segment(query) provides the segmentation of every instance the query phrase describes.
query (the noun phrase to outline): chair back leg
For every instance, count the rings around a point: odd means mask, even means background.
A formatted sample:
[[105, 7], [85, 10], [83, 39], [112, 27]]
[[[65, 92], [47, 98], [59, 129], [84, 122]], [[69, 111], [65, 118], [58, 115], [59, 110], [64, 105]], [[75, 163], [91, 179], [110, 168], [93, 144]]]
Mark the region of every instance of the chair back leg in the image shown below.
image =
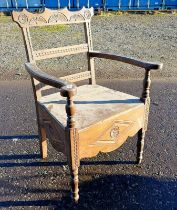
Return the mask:
[[47, 146], [46, 133], [45, 128], [41, 127], [39, 128], [40, 130], [40, 151], [42, 159], [48, 158], [47, 157]]

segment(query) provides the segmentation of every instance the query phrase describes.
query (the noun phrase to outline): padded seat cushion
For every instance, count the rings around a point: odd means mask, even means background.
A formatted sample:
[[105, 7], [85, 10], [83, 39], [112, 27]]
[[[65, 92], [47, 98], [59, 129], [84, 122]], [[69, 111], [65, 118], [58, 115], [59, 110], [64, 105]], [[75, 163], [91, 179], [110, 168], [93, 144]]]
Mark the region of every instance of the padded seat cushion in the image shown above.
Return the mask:
[[[76, 113], [74, 116], [76, 123], [76, 128], [83, 129], [89, 126], [106, 119], [111, 117], [115, 115], [120, 115], [133, 110], [139, 108], [145, 104], [139, 100], [140, 98], [121, 92], [110, 89], [102, 86], [96, 85], [84, 85], [77, 88], [77, 94], [74, 98], [74, 103], [76, 107]], [[38, 103], [42, 106], [60, 122], [64, 126], [66, 126], [67, 117], [65, 109], [66, 102], [66, 98], [62, 97], [59, 92], [45, 96], [43, 96]]]

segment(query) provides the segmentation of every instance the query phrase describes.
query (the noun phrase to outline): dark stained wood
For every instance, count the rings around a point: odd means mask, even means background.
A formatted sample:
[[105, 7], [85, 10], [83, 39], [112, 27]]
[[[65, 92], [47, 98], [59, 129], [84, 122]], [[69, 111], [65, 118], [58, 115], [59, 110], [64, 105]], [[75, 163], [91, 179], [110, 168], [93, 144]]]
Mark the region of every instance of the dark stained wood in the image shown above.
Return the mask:
[[[163, 68], [161, 63], [148, 62], [118, 55], [93, 51], [93, 46], [91, 32], [91, 18], [93, 15], [93, 8], [88, 9], [84, 8], [79, 11], [72, 12], [66, 9], [58, 10], [51, 10], [47, 9], [42, 13], [31, 13], [25, 10], [12, 13], [14, 21], [18, 23], [22, 30], [27, 57], [28, 61], [25, 65], [27, 71], [30, 74], [33, 88], [40, 139], [40, 147], [42, 159], [47, 157], [47, 144], [46, 137], [50, 141], [52, 145], [58, 152], [62, 152], [67, 158], [68, 164], [70, 169], [71, 177], [72, 194], [75, 202], [79, 200], [78, 174], [81, 158], [87, 158], [94, 157], [100, 152], [110, 152], [120, 147], [128, 138], [138, 133], [137, 152], [137, 162], [142, 163], [145, 133], [147, 129], [150, 104], [150, 70], [155, 70]], [[141, 99], [137, 97], [96, 85], [94, 63], [95, 58], [101, 58], [114, 60], [140, 67], [145, 69], [145, 75]], [[37, 26], [43, 26], [61, 24], [72, 24], [74, 23], [84, 23], [85, 43], [78, 45], [47, 49], [34, 51], [30, 34], [30, 27]], [[88, 65], [88, 70], [78, 73], [59, 78], [54, 77], [44, 72], [37, 67], [36, 61], [44, 59], [77, 54], [78, 53], [87, 53]], [[84, 85], [77, 87], [72, 82], [79, 81], [89, 79], [89, 85]], [[58, 88], [58, 93], [44, 95], [43, 92], [52, 88]]]
[[108, 59], [119, 61], [130, 64], [136, 66], [146, 69], [153, 70], [161, 69], [163, 65], [162, 64], [162, 63], [149, 62], [138, 60], [137, 60], [133, 58], [126, 57], [114, 54], [99, 52], [95, 51], [91, 52], [91, 50], [89, 53], [90, 57], [94, 57]]
[[140, 164], [142, 162], [143, 156], [144, 143], [145, 135], [145, 131], [142, 129], [141, 128], [138, 132], [138, 136], [137, 147], [137, 163]]
[[32, 77], [41, 82], [47, 85], [53, 86], [53, 87], [57, 88], [61, 88], [63, 86], [71, 85], [70, 83], [64, 80], [58, 79], [52, 76], [51, 76], [44, 72], [39, 69], [35, 64], [31, 63], [26, 63], [25, 65], [26, 69], [31, 76]]

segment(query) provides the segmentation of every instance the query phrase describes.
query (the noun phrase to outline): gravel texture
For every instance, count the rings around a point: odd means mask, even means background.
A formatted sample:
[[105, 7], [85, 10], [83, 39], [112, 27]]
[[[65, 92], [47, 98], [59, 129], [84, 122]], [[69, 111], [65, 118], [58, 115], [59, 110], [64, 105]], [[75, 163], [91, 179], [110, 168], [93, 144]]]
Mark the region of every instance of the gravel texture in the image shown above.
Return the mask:
[[[95, 50], [99, 50], [117, 53], [123, 55], [130, 56], [135, 58], [148, 60], [151, 61], [159, 61], [164, 63], [164, 67], [162, 71], [153, 72], [152, 76], [157, 78], [168, 77], [176, 77], [177, 65], [177, 16], [171, 14], [145, 15], [135, 15], [126, 15], [105, 17], [103, 16], [94, 16], [92, 23], [92, 29], [94, 48]], [[0, 79], [26, 79], [28, 76], [24, 69], [24, 63], [26, 59], [23, 41], [21, 32], [17, 24], [13, 23], [9, 16], [7, 19], [0, 17], [0, 34], [1, 46], [0, 55], [1, 59], [0, 66]], [[61, 28], [35, 29], [32, 30], [32, 38], [34, 42], [34, 49], [38, 49], [48, 47], [54, 47], [80, 43], [83, 43], [83, 27], [76, 25], [78, 26], [72, 27], [62, 26]], [[39, 62], [39, 66], [45, 71], [57, 76], [63, 75], [73, 72], [83, 71], [87, 68], [85, 55], [80, 55], [76, 56], [69, 56], [64, 58], [50, 59], [46, 61]], [[143, 71], [139, 71], [139, 69], [126, 64], [118, 63], [116, 61], [100, 60], [96, 60], [96, 73], [98, 78], [121, 78], [139, 78], [143, 76]]]
[[[177, 210], [177, 166], [176, 162], [177, 156], [177, 118], [176, 120], [177, 112], [176, 106], [177, 102], [177, 80], [157, 80], [153, 79], [151, 93], [151, 109], [148, 130], [146, 135], [143, 161], [141, 165], [135, 164], [136, 156], [136, 148], [137, 136], [130, 138], [118, 149], [109, 153], [101, 153], [96, 157], [82, 160], [79, 172], [80, 199], [77, 207], [70, 200], [69, 170], [66, 164], [66, 159], [62, 154], [55, 151], [49, 143], [48, 154], [47, 160], [40, 160], [38, 140], [33, 136], [37, 134], [35, 111], [30, 81], [10, 81], [1, 82], [0, 87], [1, 108], [0, 117], [0, 141], [1, 145], [0, 150], [0, 208], [4, 210], [7, 209], [46, 209], [53, 210], [64, 209], [68, 210], [72, 209], [83, 210], [120, 210], [124, 209], [143, 210]], [[98, 81], [99, 84], [121, 91], [138, 96], [140, 96], [142, 84], [141, 80], [131, 80], [127, 81], [117, 80], [107, 82]], [[19, 134], [27, 138], [22, 139], [18, 139]], [[2, 140], [2, 136], [7, 137]]]

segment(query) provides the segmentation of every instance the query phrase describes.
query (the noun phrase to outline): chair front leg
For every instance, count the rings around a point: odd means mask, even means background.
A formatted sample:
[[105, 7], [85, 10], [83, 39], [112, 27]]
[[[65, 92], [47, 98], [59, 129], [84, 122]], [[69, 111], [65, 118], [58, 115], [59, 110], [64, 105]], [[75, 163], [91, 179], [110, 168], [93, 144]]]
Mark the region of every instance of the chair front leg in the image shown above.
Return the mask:
[[150, 69], [146, 69], [145, 74], [145, 76], [143, 84], [143, 91], [141, 99], [144, 103], [145, 107], [144, 119], [144, 123], [143, 128], [139, 130], [138, 134], [137, 151], [137, 162], [138, 164], [142, 162], [143, 155], [144, 145], [145, 132], [147, 131], [148, 121], [149, 112], [150, 106], [150, 86], [151, 82], [150, 75]]
[[145, 135], [145, 131], [142, 129], [141, 128], [138, 132], [138, 136], [137, 147], [137, 162], [139, 165], [142, 161], [143, 157], [144, 143]]
[[78, 203], [79, 197], [79, 184], [78, 171], [78, 167], [77, 167], [73, 169], [71, 168], [73, 167], [70, 167], [71, 179], [72, 194], [72, 198], [74, 199], [75, 203]]
[[68, 162], [71, 174], [72, 198], [73, 196], [75, 203], [77, 203], [79, 199], [79, 190], [78, 185], [79, 181], [78, 176], [78, 169], [80, 164], [79, 155], [79, 138], [78, 131], [75, 127], [75, 123], [74, 116], [76, 111], [75, 106], [73, 100], [74, 95], [76, 95], [76, 87], [74, 86], [64, 86], [66, 87], [62, 87], [60, 93], [63, 97], [67, 97], [66, 104], [67, 121], [67, 125], [65, 129], [66, 133], [66, 150]]

